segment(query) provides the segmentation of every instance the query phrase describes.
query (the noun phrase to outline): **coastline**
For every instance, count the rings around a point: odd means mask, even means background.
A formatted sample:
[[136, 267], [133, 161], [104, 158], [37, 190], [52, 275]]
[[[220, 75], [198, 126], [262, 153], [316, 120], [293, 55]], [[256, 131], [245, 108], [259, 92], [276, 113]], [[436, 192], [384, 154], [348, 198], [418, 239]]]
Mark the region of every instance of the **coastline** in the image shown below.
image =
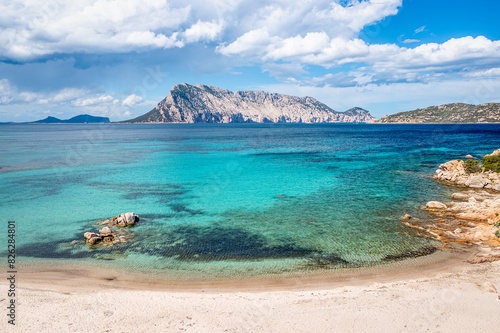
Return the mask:
[[[500, 310], [500, 262], [470, 264], [465, 261], [475, 251], [457, 251], [450, 257], [431, 255], [394, 263], [393, 269], [371, 270], [333, 277], [329, 275], [299, 279], [222, 282], [211, 284], [159, 284], [117, 279], [111, 280], [102, 277], [79, 275], [86, 270], [71, 272], [55, 267], [43, 272], [20, 270], [18, 305], [19, 316], [17, 326], [7, 325], [5, 320], [0, 326], [7, 326], [5, 331], [72, 332], [199, 332], [346, 332], [359, 331], [386, 332], [455, 331], [460, 332], [471, 331], [494, 332], [498, 327], [496, 318]], [[433, 261], [422, 260], [433, 256]], [[0, 305], [4, 305], [6, 300], [0, 300]]]
[[169, 275], [161, 276], [144, 272], [136, 272], [109, 266], [104, 262], [99, 264], [82, 262], [70, 262], [54, 260], [33, 261], [21, 263], [19, 267], [19, 275], [22, 279], [24, 286], [28, 288], [47, 288], [54, 291], [67, 292], [87, 292], [96, 288], [107, 288], [129, 290], [168, 291], [192, 292], [207, 291], [229, 292], [242, 291], [252, 292], [266, 290], [283, 291], [281, 290], [309, 289], [341, 286], [346, 283], [355, 284], [363, 284], [373, 282], [389, 282], [400, 279], [434, 276], [444, 272], [459, 270], [468, 265], [468, 261], [475, 256], [478, 251], [475, 247], [458, 246], [452, 249], [441, 249], [431, 254], [402, 260], [396, 260], [374, 266], [334, 269], [320, 269], [308, 271], [296, 272], [291, 274], [259, 275], [250, 277], [198, 278], [187, 280], [181, 276]]

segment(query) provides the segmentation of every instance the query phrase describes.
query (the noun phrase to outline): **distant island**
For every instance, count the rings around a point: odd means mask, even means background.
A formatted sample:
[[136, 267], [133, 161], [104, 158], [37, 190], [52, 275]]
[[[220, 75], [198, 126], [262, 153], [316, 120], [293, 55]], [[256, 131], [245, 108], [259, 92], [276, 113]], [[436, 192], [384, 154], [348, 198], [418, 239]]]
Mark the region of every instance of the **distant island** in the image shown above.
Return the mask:
[[461, 103], [452, 103], [439, 106], [433, 106], [422, 109], [417, 109], [412, 111], [402, 112], [391, 115], [384, 116], [379, 120], [374, 122], [381, 123], [500, 123], [500, 103], [490, 103], [478, 105], [474, 105]]
[[343, 112], [335, 111], [326, 105], [311, 97], [299, 97], [261, 91], [239, 91], [235, 92], [217, 87], [199, 84], [193, 85], [182, 83], [174, 86], [166, 97], [152, 111], [123, 123], [322, 123], [345, 122], [370, 122], [375, 120], [368, 111], [360, 108], [353, 108]]
[[33, 124], [43, 124], [70, 123], [74, 123], [72, 124], [81, 123], [109, 123], [110, 119], [107, 117], [98, 117], [86, 114], [82, 114], [71, 118], [69, 119], [63, 120], [53, 117], [50, 116], [44, 119], [26, 123]]

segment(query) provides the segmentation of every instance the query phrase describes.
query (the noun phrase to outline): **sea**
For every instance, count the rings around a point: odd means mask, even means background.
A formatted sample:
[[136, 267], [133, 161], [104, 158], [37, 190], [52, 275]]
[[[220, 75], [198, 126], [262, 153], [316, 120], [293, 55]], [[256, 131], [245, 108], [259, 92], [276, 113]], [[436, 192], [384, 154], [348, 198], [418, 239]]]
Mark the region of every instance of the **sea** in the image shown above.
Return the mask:
[[[432, 176], [441, 163], [470, 154], [480, 157], [500, 147], [500, 124], [173, 124], [0, 124], [0, 212], [2, 223], [0, 256], [7, 258], [8, 221], [15, 221], [16, 262], [50, 265], [55, 262], [92, 265], [161, 276], [174, 276], [188, 280], [194, 277], [207, 279], [266, 276], [285, 276], [302, 272], [319, 272], [376, 266], [389, 262], [409, 260], [441, 250], [439, 242], [424, 237], [402, 224], [400, 218], [404, 213], [423, 219], [432, 219], [420, 207], [430, 200], [449, 201], [450, 194], [460, 189], [433, 180]], [[101, 229], [99, 222], [125, 212], [135, 212], [141, 220], [128, 230], [132, 236], [128, 243], [88, 245], [84, 243], [83, 233]]]

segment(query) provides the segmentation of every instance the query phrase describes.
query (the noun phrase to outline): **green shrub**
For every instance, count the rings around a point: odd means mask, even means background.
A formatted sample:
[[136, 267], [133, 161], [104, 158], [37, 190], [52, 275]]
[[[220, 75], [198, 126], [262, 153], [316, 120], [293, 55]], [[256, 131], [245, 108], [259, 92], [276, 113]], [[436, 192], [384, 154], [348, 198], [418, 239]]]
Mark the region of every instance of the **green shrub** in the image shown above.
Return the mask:
[[482, 170], [482, 168], [480, 164], [479, 165], [479, 160], [478, 160], [469, 159], [464, 162], [464, 168], [466, 172], [470, 174], [471, 173], [481, 172]]
[[500, 238], [500, 230], [498, 230], [495, 232], [495, 236], [499, 238]]
[[494, 155], [496, 156], [486, 156], [483, 158], [483, 162], [484, 170], [487, 171], [491, 170], [491, 171], [495, 172], [500, 173], [500, 156], [498, 155]]

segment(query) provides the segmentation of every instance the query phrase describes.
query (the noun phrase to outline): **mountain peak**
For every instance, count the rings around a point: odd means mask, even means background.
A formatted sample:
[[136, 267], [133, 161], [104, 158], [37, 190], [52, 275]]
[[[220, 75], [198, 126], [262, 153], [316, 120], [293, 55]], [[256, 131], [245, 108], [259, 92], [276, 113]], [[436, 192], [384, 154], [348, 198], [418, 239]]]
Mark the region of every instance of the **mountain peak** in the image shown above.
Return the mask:
[[252, 122], [284, 122], [307, 123], [332, 122], [363, 122], [375, 120], [367, 111], [337, 112], [326, 105], [311, 97], [299, 97], [261, 91], [232, 91], [208, 85], [182, 83], [174, 85], [168, 95], [152, 110], [144, 115], [125, 122], [160, 122], [191, 123], [204, 122], [211, 123]]

